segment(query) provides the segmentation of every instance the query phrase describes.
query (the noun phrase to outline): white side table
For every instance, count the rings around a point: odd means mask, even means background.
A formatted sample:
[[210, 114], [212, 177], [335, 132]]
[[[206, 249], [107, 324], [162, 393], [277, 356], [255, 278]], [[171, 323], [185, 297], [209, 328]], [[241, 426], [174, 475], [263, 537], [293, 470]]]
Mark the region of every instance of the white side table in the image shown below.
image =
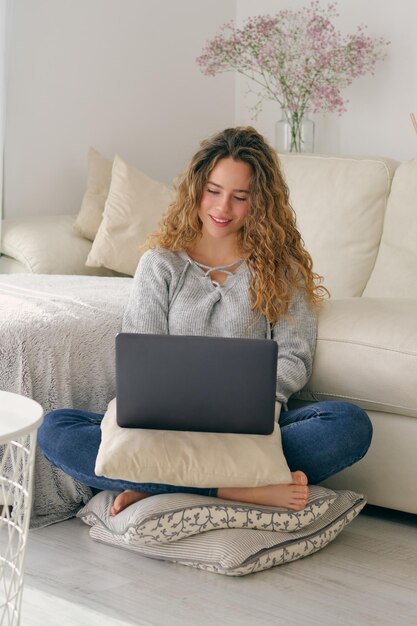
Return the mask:
[[22, 596], [24, 559], [32, 502], [32, 490], [37, 430], [43, 421], [43, 408], [33, 400], [16, 394], [0, 391], [0, 558], [0, 626], [17, 626], [20, 622], [20, 609]]

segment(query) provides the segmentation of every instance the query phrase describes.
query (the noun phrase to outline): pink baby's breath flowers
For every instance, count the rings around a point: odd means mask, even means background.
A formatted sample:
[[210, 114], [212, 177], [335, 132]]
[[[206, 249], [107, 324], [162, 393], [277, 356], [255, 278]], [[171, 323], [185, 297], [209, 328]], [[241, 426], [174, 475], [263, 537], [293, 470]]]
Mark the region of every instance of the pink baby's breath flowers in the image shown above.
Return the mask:
[[389, 42], [383, 38], [372, 38], [366, 35], [366, 26], [359, 26], [354, 34], [343, 35], [334, 26], [331, 20], [338, 15], [335, 2], [321, 8], [317, 0], [298, 11], [285, 9], [274, 15], [262, 15], [248, 18], [241, 29], [230, 22], [224, 25], [216, 36], [207, 42], [197, 62], [204, 74], [210, 76], [229, 71], [236, 71], [256, 83], [258, 100], [254, 108], [256, 112], [260, 110], [263, 100], [275, 100], [288, 114], [295, 114], [299, 124], [306, 112], [321, 113], [344, 113], [347, 101], [343, 97], [341, 91], [360, 76], [374, 72], [377, 61], [384, 59], [386, 55], [385, 49]]

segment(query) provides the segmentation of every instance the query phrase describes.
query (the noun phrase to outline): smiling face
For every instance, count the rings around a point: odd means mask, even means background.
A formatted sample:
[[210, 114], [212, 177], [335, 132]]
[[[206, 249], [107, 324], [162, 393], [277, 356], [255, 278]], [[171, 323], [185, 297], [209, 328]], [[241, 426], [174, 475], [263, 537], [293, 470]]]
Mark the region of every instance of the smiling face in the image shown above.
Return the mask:
[[235, 238], [242, 227], [249, 212], [250, 200], [250, 186], [252, 171], [250, 165], [242, 161], [237, 161], [229, 157], [219, 160], [211, 172], [204, 188], [198, 212], [202, 225], [202, 235], [218, 239], [229, 237]]

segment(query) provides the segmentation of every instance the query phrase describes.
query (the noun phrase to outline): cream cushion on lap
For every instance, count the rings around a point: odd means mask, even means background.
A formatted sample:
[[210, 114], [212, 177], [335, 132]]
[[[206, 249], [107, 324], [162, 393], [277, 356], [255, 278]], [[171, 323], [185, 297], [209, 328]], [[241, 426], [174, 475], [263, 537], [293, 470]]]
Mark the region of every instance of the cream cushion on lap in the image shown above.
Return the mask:
[[282, 451], [280, 429], [276, 423], [274, 432], [270, 435], [250, 435], [143, 429], [131, 429], [118, 427], [116, 420], [116, 398], [110, 402], [101, 424], [102, 439], [96, 461], [95, 475], [141, 483], [155, 483], [204, 488], [227, 487], [244, 487], [291, 482], [291, 474]]
[[96, 267], [105, 267], [127, 275], [134, 275], [141, 254], [140, 246], [143, 245], [148, 235], [155, 230], [161, 217], [174, 197], [173, 191], [164, 184], [151, 179], [145, 174], [116, 155], [113, 165], [110, 188], [103, 213], [103, 217], [85, 265]]
[[84, 237], [92, 241], [95, 237], [100, 225], [106, 201], [110, 187], [113, 162], [103, 156], [93, 148], [91, 146], [88, 153], [88, 173], [86, 190], [83, 198], [81, 207], [74, 225], [75, 230]]

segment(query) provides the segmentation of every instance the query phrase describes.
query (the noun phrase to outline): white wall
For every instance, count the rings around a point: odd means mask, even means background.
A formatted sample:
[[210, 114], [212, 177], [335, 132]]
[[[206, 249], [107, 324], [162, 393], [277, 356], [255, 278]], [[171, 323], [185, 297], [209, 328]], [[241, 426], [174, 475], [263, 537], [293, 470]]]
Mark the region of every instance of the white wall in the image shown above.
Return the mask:
[[[214, 0], [38, 0], [13, 0], [6, 131], [4, 197], [5, 216], [77, 212], [85, 186], [87, 149], [91, 144], [111, 159], [116, 152], [155, 178], [168, 182], [182, 169], [201, 138], [228, 125], [252, 123], [273, 142], [275, 121], [281, 116], [277, 104], [267, 102], [257, 121], [251, 120], [249, 108], [253, 101], [245, 96], [245, 80], [227, 73], [211, 79], [203, 76], [195, 62], [206, 40], [214, 36], [222, 24], [236, 16], [238, 24], [251, 15], [276, 12], [284, 6], [298, 8], [309, 0]], [[377, 154], [408, 160], [416, 155], [417, 138], [408, 114], [414, 109], [417, 116], [417, 2], [413, 0], [339, 0], [340, 17], [336, 23], [345, 32], [353, 31], [360, 22], [367, 24], [369, 35], [391, 39], [387, 60], [378, 64], [376, 74], [358, 79], [348, 90], [348, 111], [342, 115], [316, 116], [316, 152], [351, 154]]]
[[[417, 117], [417, 0], [339, 0], [338, 7], [340, 15], [334, 22], [343, 33], [354, 32], [359, 24], [366, 24], [368, 35], [375, 37], [382, 36], [392, 42], [387, 48], [388, 56], [386, 60], [377, 64], [375, 75], [367, 75], [356, 80], [345, 93], [350, 101], [347, 106], [348, 111], [342, 115], [312, 116], [316, 123], [316, 152], [350, 154], [373, 154], [392, 157], [400, 160], [414, 158], [417, 153], [417, 137], [410, 120], [409, 113], [414, 110]], [[273, 142], [275, 121], [280, 118], [280, 108], [272, 102], [267, 102], [256, 122], [251, 119], [249, 109], [254, 100], [243, 96], [248, 86], [240, 75], [236, 82], [236, 123], [252, 123]], [[269, 13], [273, 14], [284, 8], [297, 9], [308, 4], [308, 0], [257, 0], [256, 4], [251, 0], [237, 0], [237, 24], [241, 25], [248, 16]], [[328, 5], [327, 0], [321, 0], [321, 4]]]
[[237, 0], [72, 0], [14, 0], [7, 109], [5, 168], [5, 216], [77, 212], [85, 186], [87, 149], [91, 145], [111, 158], [117, 153], [155, 178], [168, 182], [182, 169], [202, 138], [234, 122], [234, 77], [228, 74], [211, 81], [202, 75], [195, 61], [204, 43], [224, 22], [234, 18]]
[[[5, 86], [6, 80], [7, 34], [7, 19], [10, 13], [10, 1], [9, 3], [5, 0], [0, 0], [0, 218], [2, 214], [3, 196], [3, 167], [4, 145], [5, 115]], [[1, 220], [0, 222], [0, 237], [1, 235]]]

